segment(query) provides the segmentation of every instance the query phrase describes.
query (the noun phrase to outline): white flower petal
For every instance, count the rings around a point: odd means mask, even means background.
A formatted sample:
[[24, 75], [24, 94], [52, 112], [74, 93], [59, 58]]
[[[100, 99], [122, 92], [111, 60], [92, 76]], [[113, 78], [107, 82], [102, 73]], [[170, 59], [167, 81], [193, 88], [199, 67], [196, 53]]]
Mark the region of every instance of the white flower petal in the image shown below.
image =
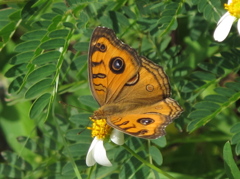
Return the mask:
[[228, 6], [231, 2], [232, 4], [232, 0], [228, 0]]
[[124, 136], [123, 132], [120, 131], [116, 129], [112, 129], [114, 130], [112, 131], [110, 137], [111, 141], [118, 145], [123, 145], [124, 143]]
[[96, 139], [98, 140], [98, 141], [93, 149], [93, 157], [98, 164], [105, 166], [112, 166], [111, 162], [108, 159], [106, 153], [106, 151], [103, 145], [103, 140]]
[[93, 156], [93, 148], [97, 145], [95, 144], [99, 141], [98, 140], [97, 138], [94, 138], [91, 144], [86, 157], [86, 165], [89, 166], [93, 166], [96, 162]]
[[213, 36], [215, 40], [220, 42], [224, 40], [227, 36], [228, 35], [230, 30], [233, 23], [236, 18], [230, 15], [226, 16], [225, 17], [220, 23], [219, 23], [214, 32], [214, 35]]
[[231, 16], [229, 12], [226, 12], [220, 19], [217, 24], [218, 26], [227, 16]]
[[240, 35], [240, 20], [238, 20], [237, 24], [237, 28]]

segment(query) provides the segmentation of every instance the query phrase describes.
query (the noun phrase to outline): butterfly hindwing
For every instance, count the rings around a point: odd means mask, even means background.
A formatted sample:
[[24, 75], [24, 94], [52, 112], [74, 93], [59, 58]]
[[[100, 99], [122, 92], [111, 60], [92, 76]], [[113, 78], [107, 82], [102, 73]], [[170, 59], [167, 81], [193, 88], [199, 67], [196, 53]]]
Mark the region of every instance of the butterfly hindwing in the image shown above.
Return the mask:
[[[176, 101], [170, 98], [166, 98], [166, 99], [152, 105], [137, 108], [133, 110], [128, 111], [125, 113], [120, 113], [109, 115], [107, 118], [108, 124], [113, 127], [127, 134], [142, 138], [153, 139], [157, 138], [161, 136], [165, 135], [165, 130], [166, 126], [172, 122], [173, 120], [179, 116], [182, 110], [181, 108]], [[124, 104], [127, 105], [129, 104]]]

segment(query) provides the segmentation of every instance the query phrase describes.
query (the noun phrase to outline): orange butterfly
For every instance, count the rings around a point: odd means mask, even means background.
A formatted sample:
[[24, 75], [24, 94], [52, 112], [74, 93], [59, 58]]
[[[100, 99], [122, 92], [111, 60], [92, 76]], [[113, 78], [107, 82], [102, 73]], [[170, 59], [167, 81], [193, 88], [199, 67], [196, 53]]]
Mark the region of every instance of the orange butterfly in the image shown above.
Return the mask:
[[137, 137], [149, 139], [154, 139], [164, 135], [166, 126], [179, 116], [183, 110], [176, 101], [170, 98], [171, 92], [169, 81], [167, 76], [162, 67], [156, 64], [144, 57], [138, 55], [136, 51], [118, 39], [113, 30], [103, 27], [97, 27], [94, 31], [91, 38], [88, 63], [89, 69], [89, 80], [92, 93], [98, 103], [101, 107], [96, 111], [92, 117], [94, 119], [106, 119], [108, 124], [112, 127], [130, 135]]

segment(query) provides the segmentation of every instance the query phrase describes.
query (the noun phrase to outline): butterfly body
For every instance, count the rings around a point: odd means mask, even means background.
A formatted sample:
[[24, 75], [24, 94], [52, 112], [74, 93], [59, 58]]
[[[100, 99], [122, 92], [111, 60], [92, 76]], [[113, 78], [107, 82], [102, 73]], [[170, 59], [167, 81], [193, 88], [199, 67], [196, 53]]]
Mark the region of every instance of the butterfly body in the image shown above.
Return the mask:
[[91, 90], [93, 95], [101, 107], [96, 111], [92, 117], [95, 119], [106, 119], [110, 126], [131, 135], [138, 137], [150, 139], [154, 139], [159, 137], [165, 135], [165, 127], [181, 114], [180, 113], [183, 111], [176, 101], [170, 98], [171, 92], [168, 78], [162, 67], [143, 57], [138, 55], [136, 51], [119, 40], [111, 29], [102, 27], [98, 27], [94, 30], [90, 44], [89, 57], [89, 78]]

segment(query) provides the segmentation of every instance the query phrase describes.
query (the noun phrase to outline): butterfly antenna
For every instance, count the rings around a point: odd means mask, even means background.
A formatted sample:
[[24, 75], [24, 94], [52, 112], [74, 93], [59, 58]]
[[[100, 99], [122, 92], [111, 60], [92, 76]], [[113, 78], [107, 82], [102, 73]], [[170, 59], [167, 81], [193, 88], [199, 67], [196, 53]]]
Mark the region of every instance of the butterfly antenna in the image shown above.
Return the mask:
[[[79, 132], [76, 134], [79, 135], [87, 129], [88, 128], [85, 128], [83, 129]], [[89, 121], [87, 125], [89, 125], [90, 121]]]
[[64, 106], [64, 107], [68, 106], [79, 109], [80, 110], [92, 113], [92, 111], [89, 111], [85, 109], [81, 108], [68, 104], [65, 103], [61, 101], [58, 102]]
[[[79, 135], [87, 129], [87, 127], [85, 127], [85, 128], [81, 130], [81, 131], [76, 134]], [[87, 126], [89, 126], [90, 120], [89, 121], [87, 124]]]
[[[76, 108], [80, 110], [85, 110], [83, 111], [91, 112], [85, 109], [81, 108], [68, 104], [65, 103], [61, 101], [58, 102], [64, 106], [68, 106]], [[88, 128], [85, 128], [83, 129], [79, 132], [76, 134], [79, 135], [87, 129]], [[89, 126], [90, 120], [89, 121], [87, 125], [88, 126]]]

